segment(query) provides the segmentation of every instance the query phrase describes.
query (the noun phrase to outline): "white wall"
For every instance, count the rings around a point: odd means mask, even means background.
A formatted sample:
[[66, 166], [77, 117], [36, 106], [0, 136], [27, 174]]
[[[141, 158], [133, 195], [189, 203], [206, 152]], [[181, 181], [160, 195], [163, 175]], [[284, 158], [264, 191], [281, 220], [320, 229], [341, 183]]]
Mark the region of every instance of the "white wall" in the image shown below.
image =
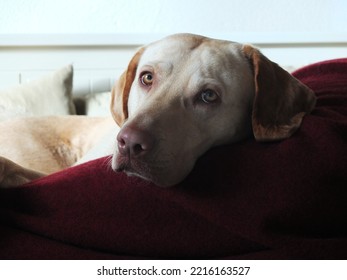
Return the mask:
[[346, 33], [347, 19], [347, 1], [343, 0], [0, 0], [0, 34], [43, 33], [161, 33], [189, 32], [207, 34], [215, 34], [253, 32], [324, 33]]
[[75, 77], [75, 92], [86, 87], [95, 89], [100, 80], [114, 79], [125, 67], [138, 46], [160, 38], [164, 35], [179, 32], [191, 32], [223, 39], [255, 44], [260, 47], [265, 55], [289, 70], [322, 60], [347, 57], [347, 0], [341, 0], [0, 0], [0, 88], [31, 79], [70, 63], [74, 63]]

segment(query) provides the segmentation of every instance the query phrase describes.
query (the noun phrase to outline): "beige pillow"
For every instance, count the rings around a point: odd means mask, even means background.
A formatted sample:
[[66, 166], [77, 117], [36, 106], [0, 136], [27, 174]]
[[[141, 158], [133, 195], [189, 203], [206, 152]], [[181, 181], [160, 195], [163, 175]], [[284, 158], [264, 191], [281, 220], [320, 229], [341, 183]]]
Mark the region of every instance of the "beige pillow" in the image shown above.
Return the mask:
[[85, 104], [86, 112], [85, 112], [87, 116], [111, 116], [110, 108], [111, 98], [111, 92], [105, 92], [101, 93], [97, 93], [91, 94], [85, 97]]
[[69, 65], [51, 74], [47, 75], [39, 79], [5, 90], [0, 90], [0, 121], [16, 117], [31, 116], [62, 115], [75, 114], [75, 108], [72, 99], [73, 67]]

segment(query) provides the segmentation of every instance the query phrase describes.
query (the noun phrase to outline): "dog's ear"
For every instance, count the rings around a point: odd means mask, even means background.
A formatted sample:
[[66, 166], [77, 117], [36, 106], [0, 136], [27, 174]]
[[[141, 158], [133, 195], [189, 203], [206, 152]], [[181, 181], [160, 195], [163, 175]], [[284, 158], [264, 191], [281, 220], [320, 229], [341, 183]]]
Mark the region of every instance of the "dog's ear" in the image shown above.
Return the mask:
[[128, 102], [130, 90], [133, 82], [135, 78], [136, 74], [137, 67], [141, 56], [145, 48], [141, 48], [133, 57], [130, 62], [126, 70], [120, 77], [116, 82], [112, 90], [111, 105], [111, 112], [114, 119], [120, 127], [128, 117]]
[[281, 140], [290, 137], [298, 128], [301, 124], [304, 115], [310, 113], [314, 108], [316, 101], [316, 97], [314, 92], [276, 64], [271, 61], [262, 54], [255, 48], [249, 45], [244, 45], [242, 49], [243, 53], [250, 61], [254, 76], [255, 88], [255, 94], [253, 106], [252, 120], [253, 132], [256, 140], [261, 141]]

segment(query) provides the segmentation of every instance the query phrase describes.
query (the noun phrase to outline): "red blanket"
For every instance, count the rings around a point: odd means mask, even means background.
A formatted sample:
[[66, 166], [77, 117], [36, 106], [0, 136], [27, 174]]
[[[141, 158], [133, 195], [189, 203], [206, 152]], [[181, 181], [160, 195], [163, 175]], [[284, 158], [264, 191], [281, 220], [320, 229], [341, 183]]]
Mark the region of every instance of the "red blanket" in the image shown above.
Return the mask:
[[347, 259], [347, 58], [315, 64], [299, 70], [293, 74], [314, 90], [318, 97], [317, 107], [310, 116], [305, 117], [301, 129], [287, 140], [273, 143], [257, 143], [252, 139], [236, 144], [213, 149], [200, 159], [190, 176], [178, 186], [167, 189], [160, 188], [139, 179], [129, 178], [122, 174], [113, 173], [107, 165], [107, 159], [103, 158], [60, 172], [15, 189], [0, 189], [0, 259], [119, 259], [168, 258], [183, 259], [189, 258], [272, 259]]

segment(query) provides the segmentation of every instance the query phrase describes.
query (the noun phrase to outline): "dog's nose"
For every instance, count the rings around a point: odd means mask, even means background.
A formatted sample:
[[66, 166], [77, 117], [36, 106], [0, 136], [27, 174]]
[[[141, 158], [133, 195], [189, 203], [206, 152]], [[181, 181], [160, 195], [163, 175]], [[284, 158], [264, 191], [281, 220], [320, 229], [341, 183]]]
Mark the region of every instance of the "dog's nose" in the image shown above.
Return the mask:
[[154, 146], [154, 140], [152, 136], [148, 133], [128, 126], [122, 129], [117, 136], [118, 148], [119, 152], [123, 155], [128, 155], [131, 157], [137, 157], [142, 156], [146, 154], [152, 150]]

